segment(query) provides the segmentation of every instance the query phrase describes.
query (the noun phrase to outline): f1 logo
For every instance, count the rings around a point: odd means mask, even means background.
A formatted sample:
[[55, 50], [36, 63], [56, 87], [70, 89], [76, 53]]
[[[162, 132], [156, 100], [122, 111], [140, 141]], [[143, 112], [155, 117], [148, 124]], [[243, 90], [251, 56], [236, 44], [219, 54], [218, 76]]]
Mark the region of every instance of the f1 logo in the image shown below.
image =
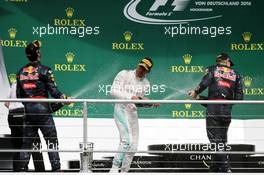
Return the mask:
[[[173, 11], [182, 11], [184, 10], [186, 6], [189, 1], [190, 0], [174, 0], [172, 4], [170, 5], [175, 7], [174, 8]], [[153, 4], [149, 10], [150, 11], [157, 11], [157, 9], [161, 6], [165, 6], [167, 4], [168, 0], [155, 0], [154, 4]]]

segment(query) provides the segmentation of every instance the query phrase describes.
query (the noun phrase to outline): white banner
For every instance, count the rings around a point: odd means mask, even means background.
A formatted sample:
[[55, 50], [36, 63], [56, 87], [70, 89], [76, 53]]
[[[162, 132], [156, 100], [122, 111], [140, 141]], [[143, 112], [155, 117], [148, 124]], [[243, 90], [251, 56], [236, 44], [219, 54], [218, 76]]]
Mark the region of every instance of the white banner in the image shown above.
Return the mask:
[[[9, 93], [10, 88], [9, 83], [5, 66], [2, 49], [2, 47], [0, 44], [0, 90], [0, 98], [7, 98]], [[3, 125], [0, 128], [0, 132], [1, 134], [5, 134], [9, 133], [7, 122], [7, 118], [8, 112], [7, 108], [4, 105], [4, 103], [0, 102], [0, 123]], [[1, 37], [0, 39], [1, 41]]]

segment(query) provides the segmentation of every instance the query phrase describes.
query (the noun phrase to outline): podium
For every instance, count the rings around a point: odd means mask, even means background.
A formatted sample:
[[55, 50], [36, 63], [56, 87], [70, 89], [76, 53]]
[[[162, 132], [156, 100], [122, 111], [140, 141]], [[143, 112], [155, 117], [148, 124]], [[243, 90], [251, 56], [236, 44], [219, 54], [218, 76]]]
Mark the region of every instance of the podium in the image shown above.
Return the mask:
[[[207, 153], [202, 154], [192, 153], [172, 153], [155, 153], [145, 154], [139, 157], [140, 153], [136, 154], [131, 165], [131, 169], [130, 172], [148, 172], [146, 173], [156, 172], [208, 172], [212, 155]], [[264, 172], [264, 156], [260, 156], [252, 154], [244, 154], [230, 154], [229, 159], [232, 171], [233, 172]], [[149, 145], [148, 148], [149, 151], [172, 151], [168, 148], [174, 148], [174, 152], [176, 148], [181, 148], [180, 152], [181, 151], [203, 151], [201, 148], [206, 144], [200, 144], [188, 143], [186, 144], [165, 144]], [[97, 160], [93, 160], [92, 166], [93, 172], [108, 172], [112, 165], [112, 161], [113, 157], [104, 157], [103, 159]], [[231, 144], [227, 146], [232, 149], [228, 151], [245, 152], [255, 152], [255, 146], [248, 144]], [[79, 169], [79, 161], [69, 161], [69, 169]], [[185, 149], [181, 146], [185, 145]]]
[[[8, 171], [12, 171], [13, 169], [13, 152], [0, 152], [0, 172], [1, 170]], [[45, 168], [42, 153], [32, 153], [32, 155], [34, 162], [35, 171], [40, 172], [44, 172], [45, 170]], [[11, 135], [6, 134], [4, 135], [0, 135], [0, 149], [13, 149], [13, 146], [11, 140]]]

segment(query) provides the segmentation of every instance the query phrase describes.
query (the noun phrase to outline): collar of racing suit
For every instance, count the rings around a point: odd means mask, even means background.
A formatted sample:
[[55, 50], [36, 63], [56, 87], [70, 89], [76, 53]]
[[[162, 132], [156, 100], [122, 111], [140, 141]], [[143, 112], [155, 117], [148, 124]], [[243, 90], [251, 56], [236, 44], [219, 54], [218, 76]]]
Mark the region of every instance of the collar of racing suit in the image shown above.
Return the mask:
[[30, 62], [25, 66], [30, 66], [30, 65], [35, 67], [41, 64], [40, 61], [32, 61], [34, 62]]
[[28, 64], [40, 64], [40, 61], [36, 60], [38, 61], [33, 61]]

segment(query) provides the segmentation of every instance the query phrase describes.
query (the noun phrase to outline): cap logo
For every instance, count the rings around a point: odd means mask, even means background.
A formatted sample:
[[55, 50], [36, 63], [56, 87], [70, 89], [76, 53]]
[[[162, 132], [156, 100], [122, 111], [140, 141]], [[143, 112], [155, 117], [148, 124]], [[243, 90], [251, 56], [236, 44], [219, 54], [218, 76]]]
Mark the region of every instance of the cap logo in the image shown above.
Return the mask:
[[41, 47], [41, 42], [37, 40], [35, 40], [31, 43], [36, 47]]
[[148, 60], [147, 59], [143, 59], [142, 62], [146, 64], [147, 66], [152, 67], [152, 63]]

